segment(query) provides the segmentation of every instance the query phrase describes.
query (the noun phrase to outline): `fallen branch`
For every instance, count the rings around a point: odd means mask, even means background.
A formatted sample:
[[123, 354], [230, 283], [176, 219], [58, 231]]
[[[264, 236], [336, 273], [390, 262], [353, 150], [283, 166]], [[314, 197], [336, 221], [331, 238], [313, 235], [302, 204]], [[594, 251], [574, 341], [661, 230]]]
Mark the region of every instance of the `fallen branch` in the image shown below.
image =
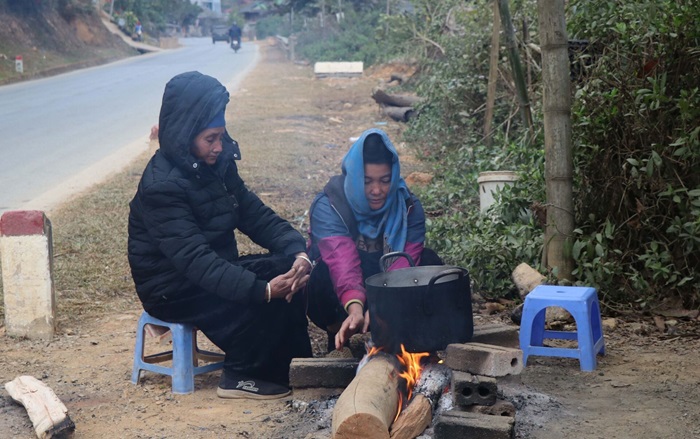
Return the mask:
[[42, 382], [31, 376], [20, 376], [5, 384], [6, 390], [14, 400], [24, 406], [33, 425], [38, 438], [43, 439], [59, 436], [64, 437], [74, 431], [75, 425], [67, 413], [67, 409], [51, 389]]

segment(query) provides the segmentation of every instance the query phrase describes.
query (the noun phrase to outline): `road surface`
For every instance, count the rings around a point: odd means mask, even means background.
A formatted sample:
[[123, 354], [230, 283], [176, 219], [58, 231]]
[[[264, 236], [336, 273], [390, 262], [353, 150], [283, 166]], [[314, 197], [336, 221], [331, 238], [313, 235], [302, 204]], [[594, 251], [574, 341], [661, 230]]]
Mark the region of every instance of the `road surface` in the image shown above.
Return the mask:
[[110, 64], [37, 80], [0, 87], [0, 154], [2, 166], [0, 173], [0, 214], [8, 210], [25, 209], [49, 210], [71, 195], [81, 191], [119, 169], [148, 148], [148, 135], [152, 126], [157, 124], [163, 89], [168, 80], [178, 73], [194, 70], [216, 77], [232, 92], [245, 74], [253, 68], [258, 58], [258, 47], [252, 43], [244, 44], [240, 52], [234, 53], [225, 42], [212, 43], [211, 38], [181, 38], [182, 48], [138, 56]]

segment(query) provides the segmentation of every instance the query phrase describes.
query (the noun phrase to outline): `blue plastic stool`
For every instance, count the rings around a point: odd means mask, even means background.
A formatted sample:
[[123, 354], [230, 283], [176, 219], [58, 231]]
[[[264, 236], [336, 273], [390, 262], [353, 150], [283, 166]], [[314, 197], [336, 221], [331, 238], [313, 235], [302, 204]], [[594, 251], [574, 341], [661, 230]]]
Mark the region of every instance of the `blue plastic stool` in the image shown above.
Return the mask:
[[[579, 359], [581, 371], [594, 371], [596, 367], [596, 357], [598, 353], [605, 355], [604, 339], [598, 298], [596, 289], [591, 287], [570, 287], [539, 285], [525, 297], [520, 329], [520, 347], [523, 352], [523, 364], [526, 365], [528, 357], [532, 355], [574, 358]], [[565, 309], [575, 318], [577, 331], [554, 331], [545, 329], [546, 307], [557, 306]], [[577, 340], [579, 346], [575, 348], [543, 347], [543, 338]]]
[[[166, 322], [153, 317], [144, 311], [141, 316], [138, 323], [132, 375], [131, 382], [138, 385], [141, 370], [145, 370], [161, 374], [172, 376], [172, 393], [179, 394], [186, 394], [194, 392], [194, 376], [223, 368], [223, 354], [201, 350], [197, 346], [197, 329], [190, 325]], [[168, 328], [172, 333], [172, 350], [144, 356], [145, 328], [146, 324]], [[168, 367], [156, 364], [157, 363], [172, 360], [172, 366]], [[198, 367], [199, 360], [208, 361], [213, 363]]]

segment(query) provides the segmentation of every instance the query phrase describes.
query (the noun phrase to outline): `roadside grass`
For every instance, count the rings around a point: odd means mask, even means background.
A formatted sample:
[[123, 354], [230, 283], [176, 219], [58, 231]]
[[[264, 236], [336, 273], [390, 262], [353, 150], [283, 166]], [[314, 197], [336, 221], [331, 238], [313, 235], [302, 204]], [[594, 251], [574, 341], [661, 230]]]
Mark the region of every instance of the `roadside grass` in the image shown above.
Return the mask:
[[[280, 215], [287, 219], [305, 235], [308, 224], [308, 208], [315, 194], [320, 191], [329, 177], [339, 172], [339, 164], [350, 143], [349, 139], [374, 125], [379, 113], [371, 98], [371, 90], [377, 80], [369, 75], [352, 79], [315, 79], [311, 67], [295, 65], [286, 60], [281, 52], [264, 42], [259, 45], [262, 55], [260, 63], [253, 72], [242, 81], [240, 89], [233, 92], [227, 110], [228, 129], [241, 146], [243, 157], [238, 167], [246, 184]], [[57, 297], [59, 327], [70, 328], [85, 318], [140, 309], [127, 261], [127, 236], [128, 204], [136, 190], [141, 173], [151, 154], [145, 154], [104, 183], [69, 201], [49, 214], [53, 227], [55, 288]], [[245, 237], [239, 235], [241, 254], [257, 253], [262, 250]], [[389, 122], [382, 126], [392, 138], [398, 139], [402, 125]], [[4, 313], [0, 307], [0, 316], [4, 320]]]

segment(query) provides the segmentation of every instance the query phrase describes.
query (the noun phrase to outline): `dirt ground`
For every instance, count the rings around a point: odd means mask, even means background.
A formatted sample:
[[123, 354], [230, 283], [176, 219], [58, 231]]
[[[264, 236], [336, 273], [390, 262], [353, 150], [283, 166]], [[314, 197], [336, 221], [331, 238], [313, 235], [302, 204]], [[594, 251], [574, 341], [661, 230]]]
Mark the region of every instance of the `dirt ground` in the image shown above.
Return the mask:
[[[88, 312], [59, 304], [58, 334], [47, 342], [4, 337], [4, 327], [0, 327], [0, 382], [4, 383], [26, 373], [44, 381], [64, 403], [76, 425], [75, 438], [223, 438], [330, 439], [330, 415], [334, 400], [310, 393], [270, 402], [219, 399], [216, 395], [219, 372], [197, 376], [194, 394], [171, 395], [169, 378], [145, 372], [138, 386], [130, 382], [136, 323], [141, 310], [132, 291], [126, 291], [107, 306]], [[700, 438], [700, 321], [689, 317], [668, 315], [656, 324], [651, 316], [610, 319], [606, 331], [606, 356], [600, 358], [596, 372], [583, 373], [575, 360], [533, 357], [521, 376], [498, 382], [500, 393], [517, 407], [516, 437], [549, 439], [572, 438]], [[290, 64], [274, 49], [262, 43], [263, 60], [232, 97], [233, 106], [247, 109], [236, 118], [232, 131], [243, 147], [242, 174], [251, 187], [284, 216], [303, 228], [305, 208], [328, 177], [335, 173], [352, 137], [372, 125], [384, 127], [397, 142], [406, 174], [417, 166], [399, 140], [402, 126], [383, 117], [370, 97], [371, 89], [388, 79], [393, 66], [372, 70], [360, 79], [313, 79], [312, 67]], [[0, 390], [0, 438], [35, 438], [25, 409], [14, 402], [4, 390]], [[474, 306], [475, 325], [499, 321], [509, 323], [509, 310], [497, 311], [477, 299]], [[324, 342], [323, 334], [311, 326], [316, 356]], [[135, 185], [139, 175], [132, 170], [117, 178], [132, 179]]]

